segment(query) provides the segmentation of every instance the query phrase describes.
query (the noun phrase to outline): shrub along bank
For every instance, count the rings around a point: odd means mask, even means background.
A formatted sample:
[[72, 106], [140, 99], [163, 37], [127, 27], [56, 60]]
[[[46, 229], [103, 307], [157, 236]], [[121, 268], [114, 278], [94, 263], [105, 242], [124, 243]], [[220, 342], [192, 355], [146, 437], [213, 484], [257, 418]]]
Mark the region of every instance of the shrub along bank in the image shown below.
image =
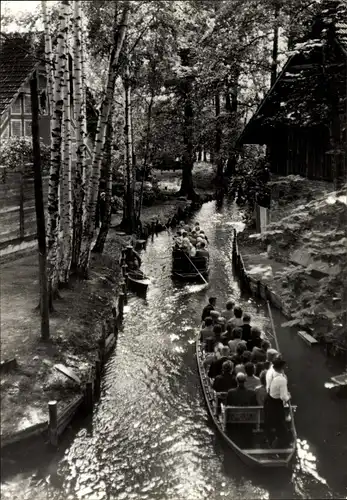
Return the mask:
[[290, 176], [276, 179], [270, 184], [272, 192], [271, 223], [263, 234], [255, 234], [254, 230], [246, 229], [244, 233], [239, 235], [239, 246], [242, 254], [254, 255], [254, 262], [258, 262], [256, 255], [261, 255], [264, 262], [268, 262], [272, 269], [271, 278], [267, 283], [280, 297], [285, 310], [289, 311], [293, 319], [290, 323], [311, 331], [314, 337], [333, 344], [335, 351], [345, 352], [347, 348], [347, 290], [347, 209], [346, 188], [335, 193], [331, 184], [311, 181], [297, 176]]

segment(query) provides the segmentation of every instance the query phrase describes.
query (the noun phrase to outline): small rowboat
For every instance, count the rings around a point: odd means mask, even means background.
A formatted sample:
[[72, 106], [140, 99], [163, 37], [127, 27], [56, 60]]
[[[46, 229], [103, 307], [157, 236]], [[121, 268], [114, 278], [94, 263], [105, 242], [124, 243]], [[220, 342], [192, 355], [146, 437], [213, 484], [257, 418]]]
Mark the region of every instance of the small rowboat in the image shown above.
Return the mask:
[[[196, 342], [196, 355], [199, 375], [208, 410], [215, 425], [226, 442], [241, 459], [247, 465], [263, 467], [287, 467], [290, 463], [296, 451], [296, 435], [294, 421], [288, 422], [288, 429], [292, 437], [290, 447], [277, 449], [269, 448], [266, 444], [263, 429], [263, 407], [257, 406], [249, 406], [245, 407], [225, 405], [226, 393], [216, 393], [212, 388], [210, 380], [203, 365], [205, 354], [198, 335]], [[292, 411], [297, 408], [292, 406]]]
[[172, 274], [175, 278], [186, 281], [192, 281], [201, 280], [201, 275], [206, 281], [209, 274], [209, 263], [207, 259], [203, 257], [189, 257], [182, 251], [174, 248], [172, 255]]
[[147, 277], [145, 275], [142, 271], [138, 270], [136, 271], [130, 271], [129, 270], [127, 280], [128, 278], [128, 283], [129, 289], [139, 294], [145, 294], [150, 283], [150, 279]]

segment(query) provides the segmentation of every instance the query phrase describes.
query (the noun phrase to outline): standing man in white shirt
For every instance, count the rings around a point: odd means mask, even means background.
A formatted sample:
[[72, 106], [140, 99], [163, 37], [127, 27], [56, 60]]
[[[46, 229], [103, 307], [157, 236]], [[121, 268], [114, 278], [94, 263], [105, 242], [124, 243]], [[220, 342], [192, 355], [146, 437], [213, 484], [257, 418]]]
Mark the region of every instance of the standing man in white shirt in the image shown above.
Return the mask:
[[284, 371], [285, 362], [280, 354], [273, 359], [271, 378], [267, 376], [267, 395], [264, 402], [264, 419], [265, 429], [269, 443], [272, 445], [274, 444], [273, 438], [275, 433], [276, 447], [281, 448], [287, 446], [288, 437], [288, 433], [285, 415], [284, 404], [290, 400], [290, 396], [287, 385], [287, 378]]

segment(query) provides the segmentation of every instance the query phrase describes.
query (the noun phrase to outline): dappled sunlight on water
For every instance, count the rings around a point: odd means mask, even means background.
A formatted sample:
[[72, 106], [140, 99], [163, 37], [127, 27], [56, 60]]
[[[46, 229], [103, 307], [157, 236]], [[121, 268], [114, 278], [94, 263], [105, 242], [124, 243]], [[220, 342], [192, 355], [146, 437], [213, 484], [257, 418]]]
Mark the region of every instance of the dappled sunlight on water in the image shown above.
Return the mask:
[[[251, 313], [254, 323], [269, 333], [270, 324], [264, 308], [251, 298], [242, 296], [232, 271], [232, 228], [241, 221], [235, 206], [217, 214], [213, 202], [204, 205], [196, 217], [210, 239], [211, 263], [209, 286], [174, 283], [171, 278], [171, 232], [162, 233], [147, 245], [147, 249], [143, 256], [143, 269], [152, 279], [145, 301], [131, 296], [126, 307], [124, 326], [120, 333], [115, 353], [106, 366], [101, 398], [92, 417], [78, 433], [59, 464], [57, 473], [52, 474], [53, 490], [40, 484], [36, 488], [22, 480], [23, 490], [31, 491], [30, 499], [39, 500], [49, 498], [56, 500], [79, 499], [87, 500], [108, 499], [211, 500], [223, 498], [228, 500], [249, 499], [332, 498], [333, 493], [319, 471], [315, 451], [302, 437], [299, 441], [298, 454], [292, 470], [282, 471], [255, 470], [244, 466], [231, 450], [221, 441], [210, 421], [202, 395], [195, 360], [195, 341], [202, 309], [210, 295], [217, 295], [221, 309], [228, 298], [232, 297]], [[41, 496], [42, 487], [46, 494]]]

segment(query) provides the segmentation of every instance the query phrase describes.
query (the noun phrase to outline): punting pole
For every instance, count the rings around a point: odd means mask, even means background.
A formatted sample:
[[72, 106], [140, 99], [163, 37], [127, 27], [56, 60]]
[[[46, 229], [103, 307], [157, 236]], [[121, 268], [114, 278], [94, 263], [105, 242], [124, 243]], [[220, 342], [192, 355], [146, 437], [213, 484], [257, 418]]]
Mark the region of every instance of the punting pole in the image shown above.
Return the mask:
[[206, 284], [208, 285], [208, 283], [201, 273], [200, 272], [196, 267], [189, 257], [185, 252], [183, 252], [184, 254], [187, 258], [198, 273], [202, 279], [205, 283]]
[[[267, 299], [267, 305], [272, 329], [276, 347], [276, 351], [280, 352], [278, 340], [276, 332], [272, 315], [272, 313], [269, 301]], [[293, 411], [290, 401], [288, 401], [290, 415], [292, 420], [292, 426], [295, 439], [297, 438], [297, 434], [296, 431], [294, 418]]]

